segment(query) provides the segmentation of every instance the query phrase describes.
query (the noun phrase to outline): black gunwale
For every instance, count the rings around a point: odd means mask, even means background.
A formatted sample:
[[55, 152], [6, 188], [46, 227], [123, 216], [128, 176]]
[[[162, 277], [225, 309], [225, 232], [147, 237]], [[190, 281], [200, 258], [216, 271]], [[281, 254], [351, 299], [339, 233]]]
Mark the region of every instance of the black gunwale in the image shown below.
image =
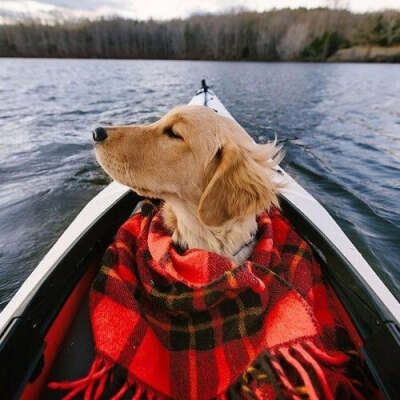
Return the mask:
[[400, 392], [400, 384], [398, 370], [400, 363], [400, 329], [398, 322], [394, 320], [391, 313], [362, 278], [357, 270], [343, 255], [336, 247], [300, 209], [285, 197], [281, 195], [280, 202], [284, 214], [291, 222], [299, 234], [311, 245], [321, 262], [323, 273], [331, 285], [350, 316], [363, 341], [364, 345], [361, 350], [371, 373], [380, 388], [387, 399], [395, 399]]
[[43, 362], [44, 338], [55, 318], [78, 283], [95, 258], [100, 259], [110, 241], [119, 227], [129, 216], [137, 203], [141, 198], [133, 192], [129, 191], [103, 214], [80, 238], [56, 265], [51, 273], [36, 291], [20, 315], [12, 319], [6, 329], [1, 333], [0, 342], [0, 365], [7, 366], [6, 368], [0, 368], [0, 399], [17, 399], [28, 381], [35, 378], [39, 374]]

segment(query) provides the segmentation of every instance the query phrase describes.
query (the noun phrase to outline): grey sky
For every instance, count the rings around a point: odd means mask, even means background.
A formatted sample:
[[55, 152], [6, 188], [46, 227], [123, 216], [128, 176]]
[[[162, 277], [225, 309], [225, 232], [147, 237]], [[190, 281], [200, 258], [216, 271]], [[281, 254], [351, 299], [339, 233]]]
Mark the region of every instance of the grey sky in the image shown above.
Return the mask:
[[67, 16], [83, 16], [94, 17], [102, 15], [119, 15], [132, 18], [146, 19], [151, 17], [157, 19], [167, 19], [177, 17], [185, 17], [195, 12], [217, 12], [237, 7], [245, 7], [252, 10], [263, 11], [274, 7], [279, 8], [290, 7], [294, 8], [302, 6], [307, 7], [314, 7], [338, 4], [357, 12], [372, 11], [387, 8], [400, 9], [400, 0], [272, 0], [106, 0], [0, 0], [0, 14], [7, 15], [33, 15], [46, 18], [46, 15], [61, 14]]

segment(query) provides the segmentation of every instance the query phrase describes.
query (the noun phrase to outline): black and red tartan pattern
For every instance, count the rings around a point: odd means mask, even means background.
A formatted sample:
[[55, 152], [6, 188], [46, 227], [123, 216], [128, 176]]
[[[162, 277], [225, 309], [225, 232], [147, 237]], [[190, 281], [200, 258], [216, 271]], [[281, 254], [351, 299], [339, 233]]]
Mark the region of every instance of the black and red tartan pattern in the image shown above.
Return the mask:
[[308, 245], [298, 235], [277, 209], [262, 213], [258, 218], [257, 244], [250, 259], [241, 266], [217, 254], [199, 249], [191, 249], [183, 252], [175, 248], [170, 234], [164, 226], [159, 209], [147, 203], [140, 213], [130, 218], [120, 229], [104, 257], [103, 266], [93, 285], [90, 297], [90, 312], [97, 357], [87, 377], [66, 387], [56, 383], [52, 387], [67, 388], [77, 393], [84, 392], [88, 400], [103, 391], [110, 381], [119, 382], [119, 387], [113, 394], [117, 400], [131, 392], [133, 398], [187, 399], [240, 398], [273, 399], [278, 398], [309, 399], [362, 398], [367, 390], [369, 399], [372, 395], [371, 385], [366, 384], [360, 361], [332, 301], [334, 295], [323, 282], [320, 269]]

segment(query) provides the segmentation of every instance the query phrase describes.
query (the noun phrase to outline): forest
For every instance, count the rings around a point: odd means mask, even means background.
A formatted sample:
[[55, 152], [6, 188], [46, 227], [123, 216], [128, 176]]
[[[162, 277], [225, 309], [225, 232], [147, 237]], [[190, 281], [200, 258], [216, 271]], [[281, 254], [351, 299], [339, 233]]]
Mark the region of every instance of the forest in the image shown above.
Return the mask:
[[300, 8], [295, 10], [283, 9], [260, 12], [243, 11], [209, 15], [193, 15], [189, 18], [164, 21], [149, 20], [143, 21], [113, 17], [90, 20], [60, 21], [52, 23], [35, 20], [26, 20], [0, 25], [0, 57], [106, 58], [135, 59], [178, 59], [223, 60], [287, 61], [322, 61], [331, 60], [337, 52], [346, 49], [384, 49], [391, 49], [384, 61], [400, 61], [400, 51], [392, 51], [400, 47], [400, 11], [387, 11], [376, 13], [355, 14], [343, 9], [331, 9], [327, 8], [311, 9]]

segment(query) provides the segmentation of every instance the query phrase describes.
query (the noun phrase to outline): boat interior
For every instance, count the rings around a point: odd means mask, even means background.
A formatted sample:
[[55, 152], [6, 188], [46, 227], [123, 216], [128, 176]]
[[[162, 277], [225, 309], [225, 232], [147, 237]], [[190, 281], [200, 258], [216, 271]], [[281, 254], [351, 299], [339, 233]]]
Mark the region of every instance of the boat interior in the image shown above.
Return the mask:
[[[78, 242], [56, 267], [50, 276], [39, 289], [21, 317], [16, 318], [9, 328], [16, 332], [0, 351], [0, 362], [8, 367], [7, 371], [0, 372], [0, 379], [7, 377], [7, 387], [1, 388], [0, 398], [43, 399], [61, 399], [60, 392], [47, 389], [47, 382], [75, 380], [86, 376], [94, 357], [94, 348], [88, 312], [88, 294], [91, 283], [101, 263], [102, 255], [119, 227], [130, 215], [141, 197], [130, 192], [111, 208], [80, 238]], [[387, 335], [388, 327], [381, 312], [371, 298], [372, 294], [361, 285], [356, 275], [336, 251], [334, 247], [306, 219], [297, 209], [282, 197], [281, 202], [283, 212], [293, 224], [297, 230], [313, 247], [325, 274], [353, 321], [364, 343], [363, 352], [372, 375], [389, 399], [397, 392], [398, 365], [383, 360], [391, 360], [393, 349], [399, 349], [399, 343], [393, 343], [393, 335]], [[10, 397], [10, 392], [16, 395]], [[377, 327], [377, 320], [381, 325]]]

